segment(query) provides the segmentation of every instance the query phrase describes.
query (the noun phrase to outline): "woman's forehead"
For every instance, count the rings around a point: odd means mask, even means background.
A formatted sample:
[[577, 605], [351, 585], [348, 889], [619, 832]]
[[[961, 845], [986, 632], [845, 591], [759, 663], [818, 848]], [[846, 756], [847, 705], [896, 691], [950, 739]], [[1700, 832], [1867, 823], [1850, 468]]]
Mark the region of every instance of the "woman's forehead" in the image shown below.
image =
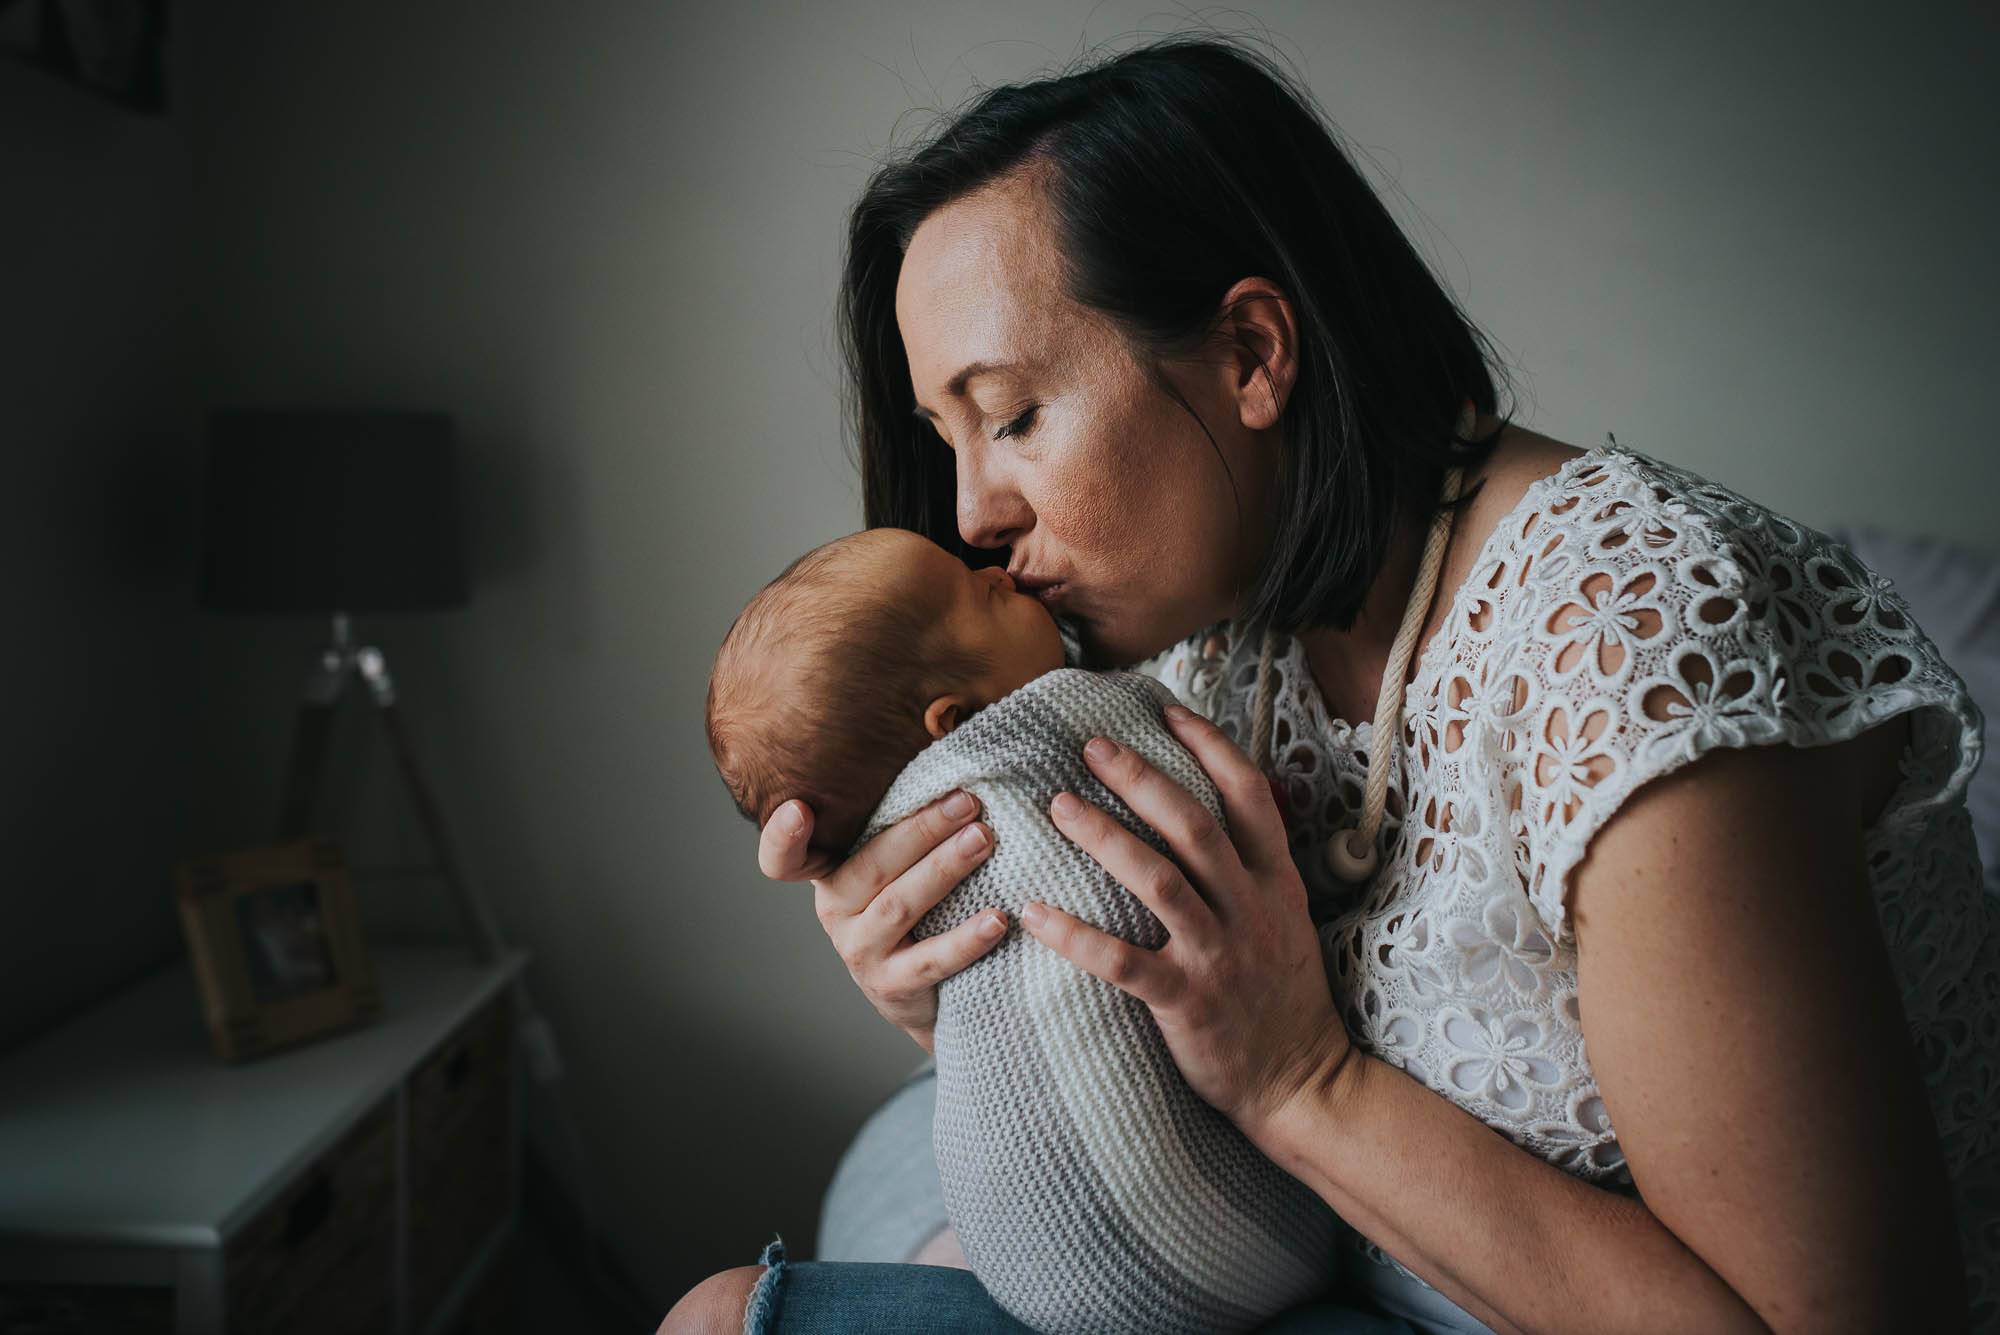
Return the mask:
[[1040, 341], [1058, 327], [1083, 315], [1064, 290], [1062, 259], [1040, 197], [1020, 176], [998, 182], [943, 206], [920, 224], [903, 259], [896, 292], [896, 314], [917, 385], [942, 387], [968, 364], [1024, 361], [1043, 349]]

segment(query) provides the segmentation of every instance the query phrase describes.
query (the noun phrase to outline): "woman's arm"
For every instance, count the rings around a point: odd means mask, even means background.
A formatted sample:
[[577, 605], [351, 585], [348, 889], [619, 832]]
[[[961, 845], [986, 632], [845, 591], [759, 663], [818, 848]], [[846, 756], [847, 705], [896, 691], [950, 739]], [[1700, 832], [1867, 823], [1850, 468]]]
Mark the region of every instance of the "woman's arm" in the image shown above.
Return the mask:
[[1348, 1222], [1475, 1317], [1499, 1331], [1596, 1332], [1681, 1330], [1762, 1332], [1771, 1329], [1721, 1278], [1640, 1203], [1598, 1188], [1513, 1145], [1479, 1120], [1386, 1064], [1355, 1051], [1338, 1073], [1305, 1089], [1252, 1137], [1262, 1150], [1328, 1201]]
[[[1090, 814], [1066, 822], [1093, 855], [1122, 861], [1121, 881], [1174, 910], [1181, 927], [1157, 958], [1136, 960], [1054, 913], [1029, 927], [1065, 955], [1148, 999], [1189, 1079], [1257, 1143], [1385, 1249], [1482, 1320], [1502, 1330], [1948, 1329], [1965, 1323], [1962, 1275], [1940, 1155], [1869, 898], [1859, 835], [1864, 819], [1858, 743], [1806, 752], [1782, 748], [1716, 753], [1639, 791], [1599, 833], [1570, 884], [1579, 944], [1583, 1020], [1592, 1064], [1645, 1204], [1596, 1189], [1535, 1157], [1388, 1066], [1350, 1050], [1341, 1031], [1303, 1065], [1299, 999], [1231, 945], [1280, 923], [1311, 933], [1266, 848], [1247, 849], [1237, 870], [1215, 854], [1182, 857], [1207, 899], [1113, 840]], [[1242, 755], [1212, 726], [1189, 716], [1174, 725], [1231, 797], [1230, 823], [1252, 842], [1272, 837], [1271, 823], [1252, 811], [1263, 787]], [[1098, 772], [1182, 854], [1198, 823], [1124, 755]]]

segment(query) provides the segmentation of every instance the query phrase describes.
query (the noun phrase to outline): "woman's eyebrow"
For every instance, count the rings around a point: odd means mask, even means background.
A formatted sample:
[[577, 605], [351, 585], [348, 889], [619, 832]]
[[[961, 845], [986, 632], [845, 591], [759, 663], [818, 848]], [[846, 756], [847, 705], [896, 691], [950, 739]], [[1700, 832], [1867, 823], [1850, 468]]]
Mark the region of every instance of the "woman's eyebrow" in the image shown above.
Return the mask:
[[[968, 383], [973, 379], [983, 375], [1019, 369], [1016, 363], [976, 361], [964, 367], [953, 376], [946, 386], [948, 395], [955, 397], [962, 395]], [[932, 421], [937, 415], [919, 402], [913, 409], [913, 415], [920, 420]]]

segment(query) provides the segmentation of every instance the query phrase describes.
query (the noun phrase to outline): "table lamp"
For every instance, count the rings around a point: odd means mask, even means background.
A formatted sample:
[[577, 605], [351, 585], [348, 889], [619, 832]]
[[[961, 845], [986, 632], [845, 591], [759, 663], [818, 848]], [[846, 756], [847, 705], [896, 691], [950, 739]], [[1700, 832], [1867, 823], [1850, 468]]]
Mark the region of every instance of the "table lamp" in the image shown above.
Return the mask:
[[463, 560], [450, 418], [432, 413], [229, 411], [212, 414], [200, 598], [203, 607], [222, 612], [330, 617], [331, 638], [307, 677], [297, 713], [277, 832], [281, 842], [304, 837], [322, 786], [331, 722], [350, 681], [366, 685], [437, 861], [433, 869], [445, 883], [478, 956], [494, 960], [503, 948], [493, 916], [463, 880], [437, 804], [416, 760], [384, 653], [354, 640], [349, 617], [359, 613], [433, 611], [461, 607], [469, 600]]

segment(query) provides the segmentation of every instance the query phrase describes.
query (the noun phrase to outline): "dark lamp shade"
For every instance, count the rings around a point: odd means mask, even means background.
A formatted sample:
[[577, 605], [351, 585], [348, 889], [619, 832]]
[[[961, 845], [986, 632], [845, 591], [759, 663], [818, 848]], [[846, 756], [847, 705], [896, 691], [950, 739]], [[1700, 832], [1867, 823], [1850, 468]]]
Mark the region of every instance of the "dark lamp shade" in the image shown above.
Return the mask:
[[254, 613], [312, 613], [438, 610], [463, 605], [467, 600], [450, 418], [437, 414], [246, 412], [218, 412], [211, 417], [200, 603], [213, 610]]

